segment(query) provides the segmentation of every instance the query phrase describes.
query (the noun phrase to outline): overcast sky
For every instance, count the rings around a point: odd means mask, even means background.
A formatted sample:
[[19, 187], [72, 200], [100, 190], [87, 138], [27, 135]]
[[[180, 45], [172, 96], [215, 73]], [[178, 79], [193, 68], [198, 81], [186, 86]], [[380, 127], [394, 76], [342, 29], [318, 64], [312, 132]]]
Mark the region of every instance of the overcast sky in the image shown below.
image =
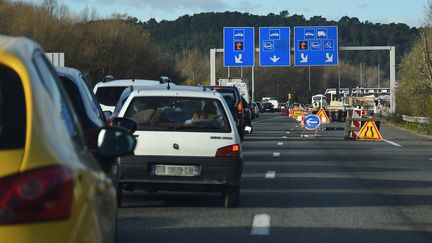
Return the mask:
[[266, 15], [271, 12], [277, 14], [283, 10], [288, 10], [290, 15], [297, 14], [302, 14], [307, 18], [317, 15], [324, 17], [331, 20], [338, 20], [343, 16], [357, 17], [362, 21], [367, 21], [383, 23], [399, 22], [418, 27], [423, 25], [425, 8], [427, 4], [427, 0], [301, 0], [202, 0], [74, 0], [70, 1], [62, 0], [58, 1], [65, 4], [73, 11], [80, 11], [87, 5], [90, 9], [95, 8], [100, 17], [104, 17], [109, 16], [113, 13], [125, 13], [131, 16], [137, 17], [139, 20], [146, 21], [151, 18], [155, 18], [159, 21], [163, 19], [172, 20], [186, 14], [190, 15], [202, 12], [216, 12], [233, 11], [246, 12], [261, 15]]

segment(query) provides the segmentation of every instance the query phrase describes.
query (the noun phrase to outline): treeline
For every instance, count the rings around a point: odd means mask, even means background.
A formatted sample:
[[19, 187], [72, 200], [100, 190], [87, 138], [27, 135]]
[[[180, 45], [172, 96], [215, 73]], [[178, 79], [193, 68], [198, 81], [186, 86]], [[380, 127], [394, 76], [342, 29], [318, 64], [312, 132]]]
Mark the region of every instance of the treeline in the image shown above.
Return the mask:
[[[35, 40], [48, 52], [65, 52], [65, 65], [77, 68], [87, 75], [91, 85], [100, 80], [106, 75], [112, 74], [116, 77], [128, 77], [156, 79], [163, 74], [169, 75], [179, 82], [189, 84], [209, 84], [209, 48], [222, 48], [223, 36], [223, 27], [232, 26], [278, 26], [335, 25], [339, 26], [340, 46], [387, 45], [395, 45], [397, 49], [397, 59], [400, 60], [418, 37], [420, 30], [411, 28], [404, 24], [382, 24], [366, 22], [360, 22], [357, 18], [343, 17], [338, 21], [330, 21], [318, 16], [307, 19], [302, 15], [289, 15], [288, 11], [262, 16], [235, 12], [213, 13], [202, 13], [191, 16], [185, 15], [173, 21], [157, 21], [153, 19], [143, 22], [134, 17], [126, 15], [115, 15], [106, 19], [98, 18], [97, 11], [86, 8], [79, 13], [72, 13], [66, 5], [59, 4], [58, 0], [42, 0], [38, 5], [0, 0], [0, 34], [25, 36]], [[336, 86], [340, 82], [342, 87], [375, 87], [380, 79], [382, 87], [388, 87], [388, 52], [341, 52], [340, 67], [311, 67], [311, 94], [321, 93], [327, 88]], [[274, 68], [265, 68], [255, 67], [256, 97], [269, 96], [276, 96], [281, 100], [286, 100], [289, 92], [299, 101], [308, 103], [308, 85], [309, 69], [304, 67]], [[222, 57], [221, 53], [217, 57], [217, 77], [227, 77], [227, 69], [223, 67]], [[231, 76], [240, 76], [241, 70], [237, 68], [231, 68]], [[251, 68], [244, 68], [243, 75], [251, 79]], [[258, 34], [256, 41], [258, 46]]]
[[123, 15], [116, 15], [109, 19], [102, 20], [98, 19], [96, 11], [85, 8], [80, 14], [74, 14], [64, 5], [58, 5], [57, 1], [49, 0], [43, 1], [41, 6], [20, 2], [12, 2], [0, 0], [0, 34], [28, 37], [36, 41], [48, 52], [65, 52], [65, 65], [74, 67], [85, 73], [92, 85], [101, 80], [105, 75], [112, 74], [116, 77], [157, 78], [166, 73], [175, 74], [172, 66], [166, 65], [168, 61], [158, 45], [153, 44], [149, 33], [141, 27], [129, 24], [127, 20], [131, 17]]
[[[412, 48], [403, 58], [401, 65], [401, 76], [400, 85], [397, 91], [396, 101], [397, 103], [397, 113], [414, 116], [420, 116], [429, 117], [430, 121], [432, 121], [432, 3], [430, 0], [427, 11], [426, 22], [427, 23], [426, 27], [422, 29], [419, 37], [415, 41]], [[429, 134], [432, 134], [432, 123], [426, 128], [429, 129]]]
[[[168, 21], [164, 20], [158, 23], [155, 19], [151, 19], [145, 22], [141, 23], [151, 34], [152, 38], [156, 41], [164, 44], [164, 48], [171, 53], [177, 53], [183, 49], [187, 49], [196, 48], [204, 53], [208, 53], [210, 48], [223, 48], [223, 27], [233, 27], [237, 26], [248, 27], [255, 27], [257, 34], [259, 27], [284, 26], [294, 27], [295, 26], [318, 26], [333, 25], [339, 27], [339, 42], [340, 46], [383, 46], [392, 45], [396, 47], [398, 53], [397, 58], [397, 63], [400, 63], [401, 58], [406, 51], [410, 48], [412, 43], [419, 33], [419, 29], [411, 28], [405, 24], [388, 24], [372, 23], [367, 21], [362, 22], [356, 17], [351, 18], [347, 16], [343, 17], [338, 21], [332, 21], [320, 16], [315, 16], [307, 20], [303, 15], [289, 15], [289, 11], [283, 11], [278, 14], [271, 13], [266, 16], [252, 15], [253, 14], [235, 12], [213, 13], [214, 12], [196, 14], [192, 16], [186, 15], [181, 17], [174, 21]], [[364, 63], [371, 66], [375, 66], [380, 65], [384, 70], [388, 70], [388, 53], [382, 52], [341, 52], [341, 58], [350, 63]], [[256, 36], [256, 44], [258, 47], [258, 33]]]
[[[209, 77], [209, 49], [223, 47], [223, 27], [253, 26], [258, 34], [258, 27], [277, 26], [285, 26], [334, 25], [339, 27], [339, 46], [396, 46], [397, 53], [395, 62], [400, 63], [404, 54], [410, 49], [413, 42], [419, 35], [419, 29], [411, 28], [405, 24], [385, 24], [362, 22], [357, 18], [343, 17], [338, 21], [331, 21], [319, 16], [307, 19], [302, 15], [289, 15], [289, 11], [283, 11], [278, 14], [270, 14], [263, 16], [234, 12], [196, 14], [192, 16], [186, 15], [181, 17], [174, 21], [165, 21], [157, 22], [154, 18], [144, 22], [140, 22], [136, 19], [130, 19], [137, 25], [142, 26], [150, 32], [152, 40], [159, 43], [163, 43], [163, 49], [170, 53], [177, 53], [176, 70], [182, 73], [187, 83], [194, 84], [203, 83], [202, 77]], [[341, 51], [340, 56], [340, 68], [334, 67], [311, 67], [311, 94], [323, 93], [327, 87], [336, 87], [340, 81], [341, 87], [389, 87], [389, 53], [385, 51]], [[255, 67], [255, 77], [256, 97], [275, 96], [282, 100], [286, 100], [288, 93], [293, 94], [299, 102], [308, 102], [308, 90], [309, 72], [308, 68], [291, 67], [287, 68], [265, 68]], [[220, 53], [217, 57], [217, 77], [227, 77], [227, 69], [223, 67], [222, 56]], [[240, 68], [232, 68], [230, 74], [236, 77], [240, 76]], [[251, 72], [248, 67], [243, 70], [244, 77], [251, 78]], [[259, 35], [255, 34], [257, 47]], [[194, 67], [192, 73], [190, 67]]]

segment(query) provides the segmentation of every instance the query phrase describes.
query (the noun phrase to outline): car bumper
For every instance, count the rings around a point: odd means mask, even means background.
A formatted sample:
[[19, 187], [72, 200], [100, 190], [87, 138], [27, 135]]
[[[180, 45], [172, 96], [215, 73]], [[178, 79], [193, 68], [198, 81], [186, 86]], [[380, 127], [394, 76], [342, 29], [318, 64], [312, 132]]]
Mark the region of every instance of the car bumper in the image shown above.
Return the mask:
[[[121, 158], [118, 169], [118, 179], [125, 189], [141, 189], [149, 191], [157, 191], [161, 190], [172, 191], [220, 191], [227, 187], [238, 186], [240, 183], [241, 174], [243, 169], [243, 158], [235, 158], [184, 157], [164, 156], [128, 156]], [[188, 177], [178, 176], [164, 176], [154, 175], [151, 168], [153, 164], [164, 165], [192, 165], [199, 166], [201, 173], [197, 176]]]

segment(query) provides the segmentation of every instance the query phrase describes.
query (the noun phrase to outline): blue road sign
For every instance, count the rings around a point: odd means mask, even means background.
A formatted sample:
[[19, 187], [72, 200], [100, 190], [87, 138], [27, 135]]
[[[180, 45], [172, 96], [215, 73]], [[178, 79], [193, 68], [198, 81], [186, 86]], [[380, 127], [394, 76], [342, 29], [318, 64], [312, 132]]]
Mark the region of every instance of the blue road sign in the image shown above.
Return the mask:
[[254, 66], [255, 46], [254, 31], [254, 27], [224, 27], [224, 66], [226, 67], [230, 66], [234, 67], [247, 66]]
[[316, 115], [311, 114], [306, 117], [303, 122], [306, 129], [309, 130], [313, 130], [317, 129], [320, 125], [320, 118]]
[[338, 30], [337, 26], [309, 26], [305, 27], [294, 27], [294, 46], [295, 66], [317, 66], [338, 65]]
[[290, 27], [260, 27], [259, 31], [260, 35], [260, 66], [290, 66]]

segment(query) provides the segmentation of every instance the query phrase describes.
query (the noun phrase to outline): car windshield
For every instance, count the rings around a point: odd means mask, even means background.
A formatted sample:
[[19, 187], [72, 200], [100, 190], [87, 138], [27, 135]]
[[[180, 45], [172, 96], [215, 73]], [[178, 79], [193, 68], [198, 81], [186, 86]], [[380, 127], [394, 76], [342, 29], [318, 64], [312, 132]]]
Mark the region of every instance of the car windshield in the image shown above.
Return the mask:
[[95, 94], [100, 103], [107, 106], [115, 106], [125, 88], [126, 87], [99, 87], [96, 92]]
[[0, 150], [9, 149], [17, 149], [24, 148], [26, 128], [25, 124], [26, 122], [26, 113], [24, 93], [20, 78], [19, 77], [16, 72], [5, 66], [0, 65]]
[[221, 102], [215, 99], [180, 97], [137, 97], [132, 99], [126, 111], [124, 116], [133, 119], [138, 125], [138, 130], [163, 131], [177, 131], [200, 132], [229, 132], [231, 131], [227, 117]]

